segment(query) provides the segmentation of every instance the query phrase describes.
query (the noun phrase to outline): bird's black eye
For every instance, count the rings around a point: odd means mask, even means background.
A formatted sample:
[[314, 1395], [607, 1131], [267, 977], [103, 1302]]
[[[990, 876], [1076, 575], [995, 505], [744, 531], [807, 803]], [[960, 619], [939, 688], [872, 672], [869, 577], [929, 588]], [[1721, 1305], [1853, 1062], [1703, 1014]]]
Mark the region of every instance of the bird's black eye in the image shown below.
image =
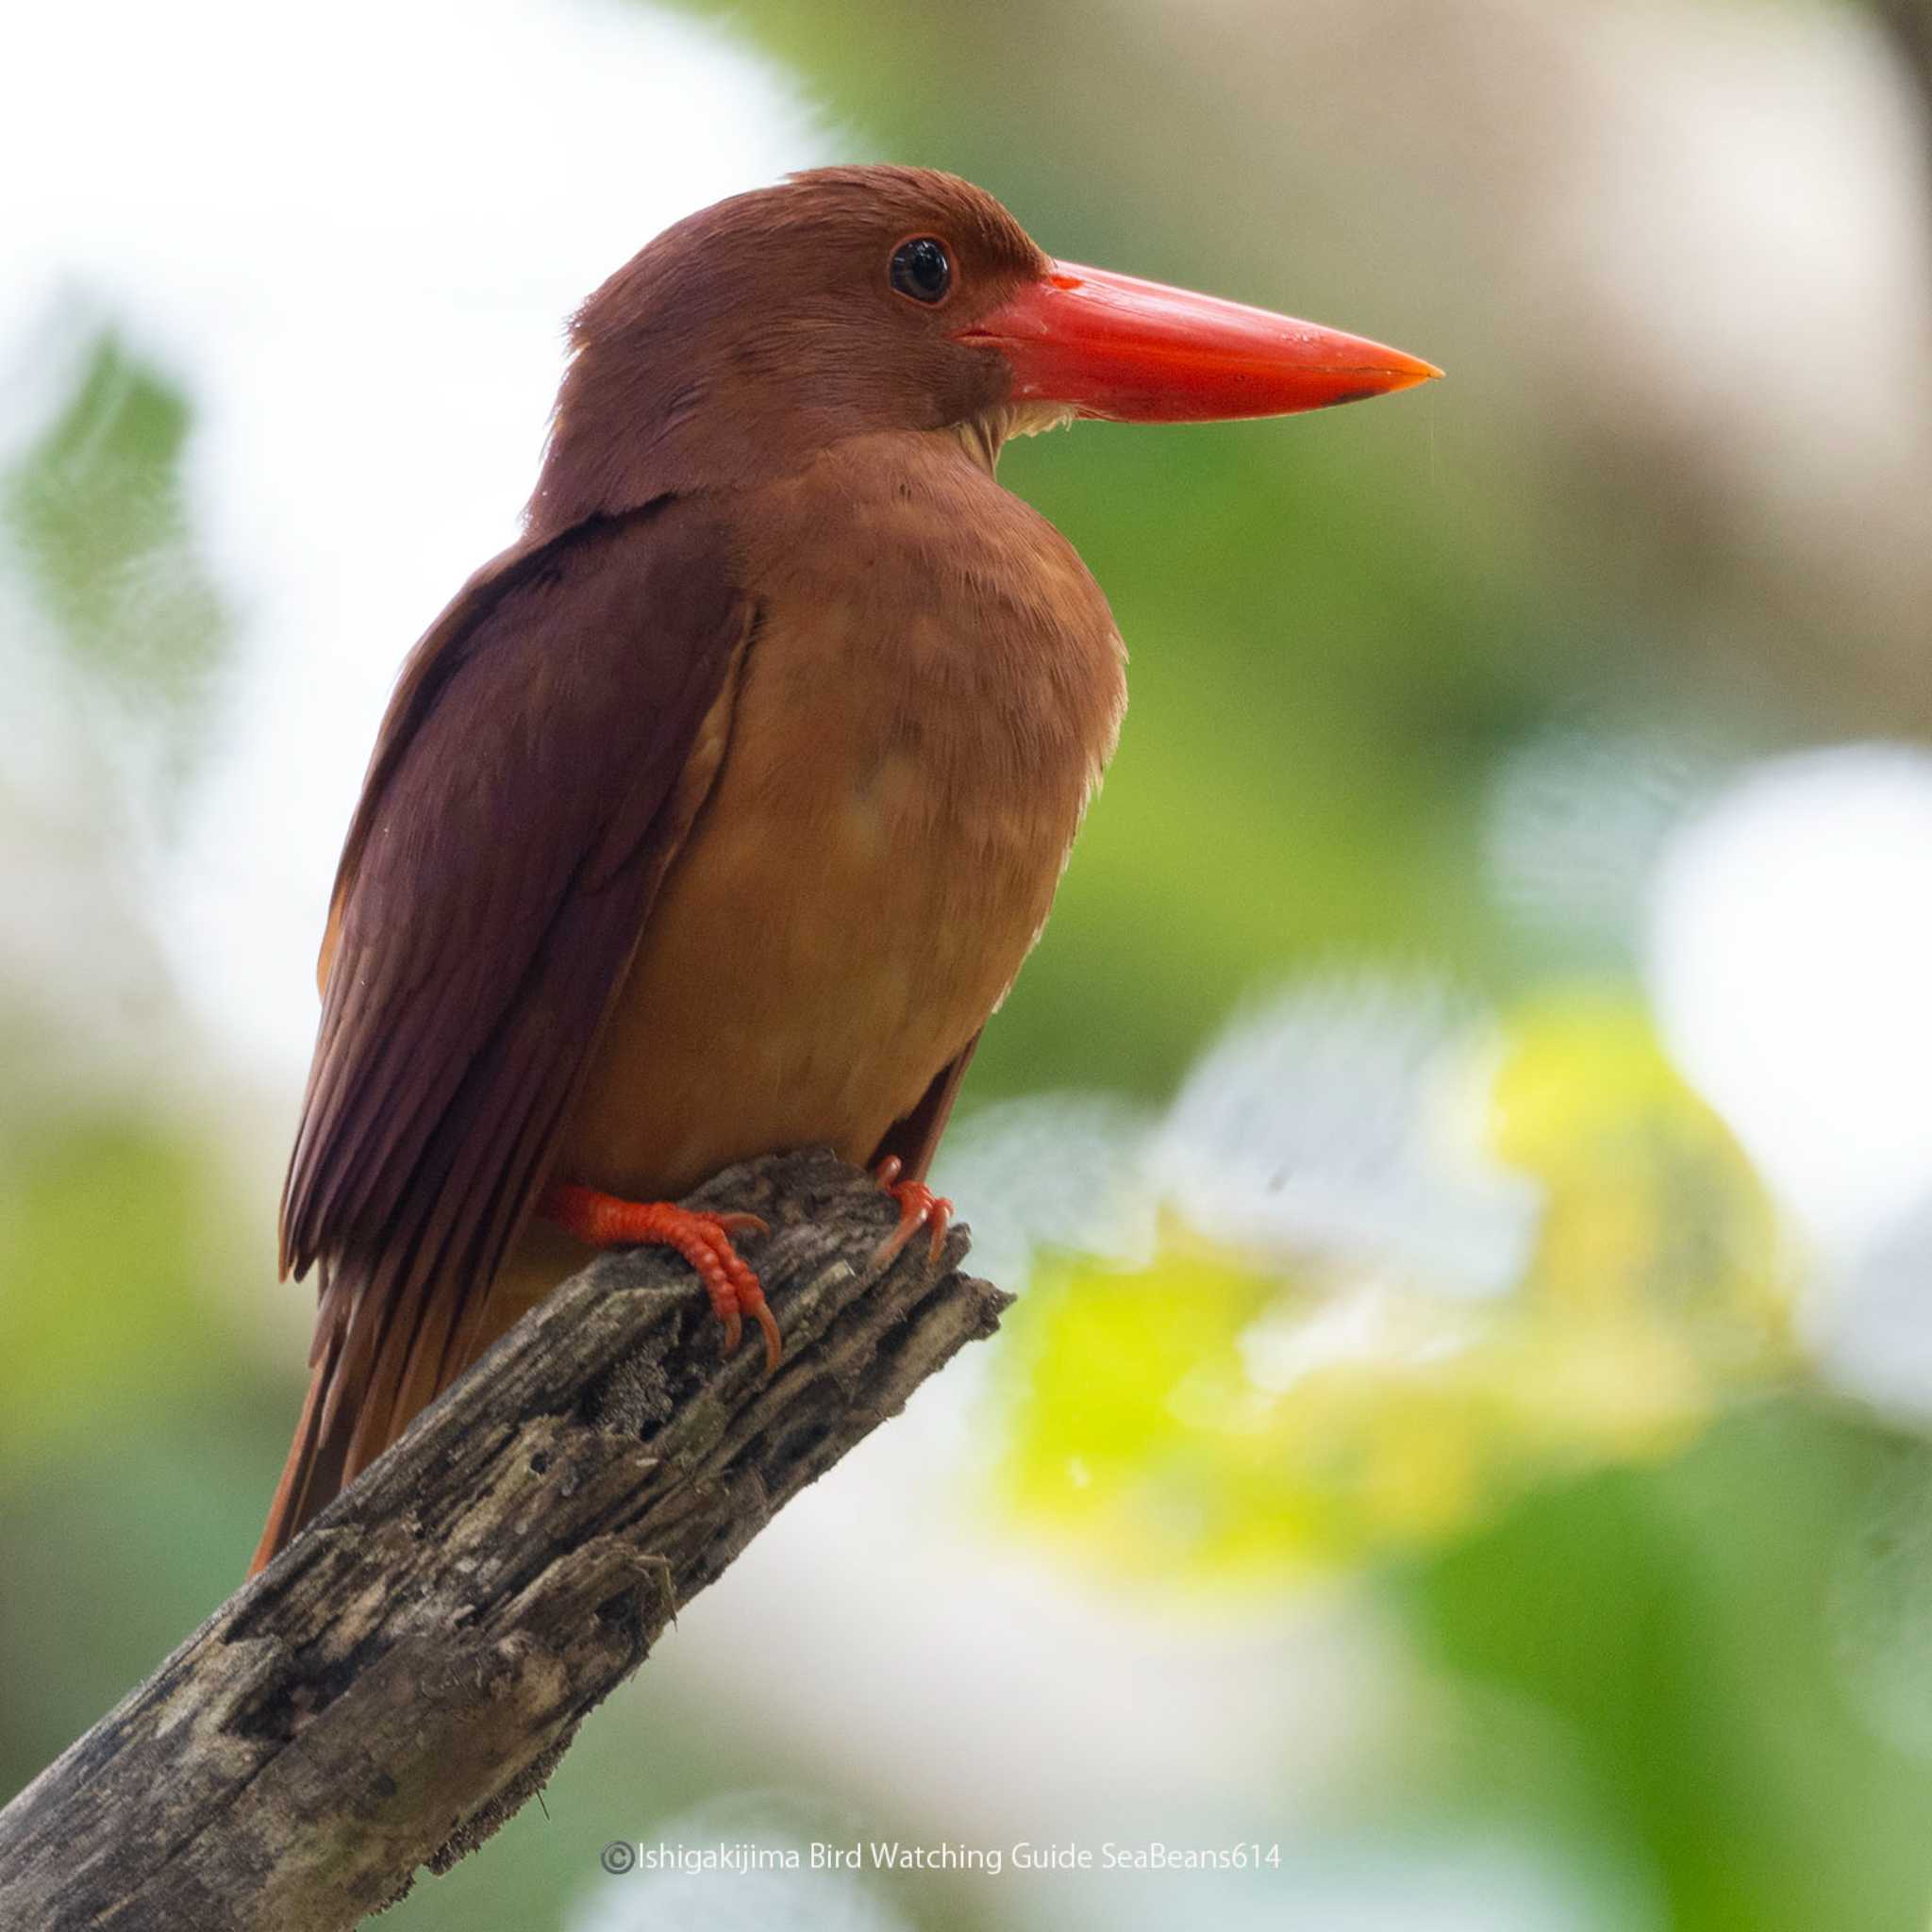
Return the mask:
[[922, 303], [931, 305], [943, 301], [952, 284], [952, 266], [944, 245], [933, 237], [922, 237], [906, 242], [897, 248], [891, 262], [891, 283], [895, 291]]

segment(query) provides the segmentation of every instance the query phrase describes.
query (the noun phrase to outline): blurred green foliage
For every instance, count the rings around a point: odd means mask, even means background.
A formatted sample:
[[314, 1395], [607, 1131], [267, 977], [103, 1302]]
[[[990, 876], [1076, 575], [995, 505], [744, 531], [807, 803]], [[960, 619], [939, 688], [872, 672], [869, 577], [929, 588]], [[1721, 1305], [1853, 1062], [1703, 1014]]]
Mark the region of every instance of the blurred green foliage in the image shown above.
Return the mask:
[[110, 332], [102, 332], [80, 362], [80, 376], [66, 406], [0, 482], [0, 517], [25, 575], [78, 667], [92, 675], [100, 693], [125, 707], [145, 741], [162, 748], [164, 783], [183, 777], [196, 754], [203, 706], [229, 639], [222, 601], [196, 557], [179, 466], [192, 414], [189, 400]]
[[1924, 1464], [1924, 1450], [1858, 1418], [1812, 1402], [1778, 1402], [1731, 1417], [1680, 1459], [1658, 1469], [1600, 1473], [1525, 1501], [1500, 1523], [1413, 1571], [1404, 1587], [1424, 1647], [1468, 1690], [1433, 1798], [1474, 1815], [1529, 1815], [1555, 1834], [1606, 1840], [1661, 1892], [1660, 1924], [1721, 1932], [1916, 1932], [1925, 1924], [1928, 1863], [1922, 1823], [1932, 1799], [1932, 1763], [1877, 1740], [1857, 1708], [1845, 1602], [1870, 1584], [1860, 1525], [1904, 1463]]
[[12, 1470], [92, 1432], [101, 1413], [165, 1412], [191, 1392], [213, 1393], [208, 1372], [178, 1345], [184, 1317], [199, 1329], [208, 1318], [206, 1269], [208, 1180], [192, 1148], [150, 1123], [97, 1115], [39, 1123], [36, 1132], [7, 1137], [7, 1187], [0, 1194], [0, 1279], [9, 1291], [0, 1301], [0, 1456]]

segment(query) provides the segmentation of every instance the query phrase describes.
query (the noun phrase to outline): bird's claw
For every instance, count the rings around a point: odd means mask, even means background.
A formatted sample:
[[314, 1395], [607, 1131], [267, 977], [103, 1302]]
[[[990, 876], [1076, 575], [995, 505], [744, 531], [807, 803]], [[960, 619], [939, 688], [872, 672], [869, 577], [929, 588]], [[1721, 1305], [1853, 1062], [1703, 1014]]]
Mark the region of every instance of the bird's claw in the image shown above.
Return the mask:
[[677, 1249], [697, 1272], [724, 1330], [723, 1350], [728, 1356], [736, 1353], [741, 1341], [743, 1316], [756, 1320], [764, 1337], [767, 1374], [775, 1371], [782, 1354], [782, 1338], [757, 1274], [737, 1254], [730, 1236], [735, 1232], [767, 1232], [765, 1224], [755, 1216], [691, 1214], [687, 1229], [658, 1232], [655, 1240]]
[[908, 1245], [922, 1224], [930, 1229], [929, 1262], [934, 1268], [939, 1264], [950, 1226], [954, 1205], [949, 1198], [939, 1196], [922, 1181], [900, 1180], [904, 1162], [897, 1157], [886, 1157], [874, 1168], [874, 1176], [882, 1191], [897, 1202], [901, 1217], [895, 1229], [879, 1243], [873, 1256], [874, 1267], [888, 1267]]
[[764, 1339], [767, 1374], [775, 1372], [782, 1356], [782, 1337], [757, 1274], [735, 1252], [733, 1235], [769, 1233], [768, 1224], [751, 1213], [692, 1211], [670, 1203], [637, 1203], [577, 1186], [557, 1185], [546, 1191], [538, 1210], [572, 1234], [594, 1246], [663, 1245], [677, 1251], [696, 1272], [724, 1331], [723, 1347], [726, 1357], [736, 1352], [742, 1338], [744, 1316], [758, 1324]]

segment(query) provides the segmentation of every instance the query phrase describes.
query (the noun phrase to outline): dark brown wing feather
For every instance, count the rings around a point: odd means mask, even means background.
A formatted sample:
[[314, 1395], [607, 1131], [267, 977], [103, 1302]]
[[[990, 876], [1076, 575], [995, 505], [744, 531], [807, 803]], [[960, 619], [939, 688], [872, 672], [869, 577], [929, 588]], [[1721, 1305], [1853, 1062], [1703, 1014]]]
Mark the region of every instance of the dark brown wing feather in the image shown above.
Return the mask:
[[384, 724], [337, 877], [320, 1033], [282, 1206], [284, 1268], [322, 1273], [310, 1395], [257, 1558], [258, 1568], [394, 1437], [454, 1372], [493, 1274], [532, 1208], [557, 1131], [640, 937], [658, 882], [700, 802], [683, 778], [693, 741], [750, 629], [749, 604], [732, 584], [724, 535], [692, 505], [668, 499], [510, 552], [473, 580], [412, 654]]
[[923, 1182], [927, 1174], [981, 1035], [975, 1033], [959, 1054], [940, 1070], [914, 1108], [891, 1125], [872, 1156], [872, 1166], [888, 1157], [896, 1156], [902, 1163], [902, 1179]]

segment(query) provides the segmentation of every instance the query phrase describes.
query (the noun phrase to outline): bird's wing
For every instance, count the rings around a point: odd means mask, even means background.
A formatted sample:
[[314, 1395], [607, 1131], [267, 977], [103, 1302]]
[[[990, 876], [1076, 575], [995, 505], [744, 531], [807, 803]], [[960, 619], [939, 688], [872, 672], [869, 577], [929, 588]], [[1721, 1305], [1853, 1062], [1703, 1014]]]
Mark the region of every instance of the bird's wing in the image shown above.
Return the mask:
[[324, 1006], [311, 1075], [281, 1205], [284, 1269], [322, 1271], [311, 1390], [258, 1562], [375, 1457], [452, 1374], [493, 1273], [533, 1208], [556, 1135], [638, 942], [658, 884], [721, 762], [730, 693], [755, 619], [733, 581], [724, 533], [692, 503], [666, 500], [510, 552], [475, 577], [413, 653], [386, 718], [341, 859], [324, 951]]
[[980, 1037], [976, 1031], [965, 1047], [936, 1074], [916, 1107], [891, 1124], [873, 1153], [871, 1165], [888, 1157], [899, 1158], [903, 1180], [924, 1181]]

